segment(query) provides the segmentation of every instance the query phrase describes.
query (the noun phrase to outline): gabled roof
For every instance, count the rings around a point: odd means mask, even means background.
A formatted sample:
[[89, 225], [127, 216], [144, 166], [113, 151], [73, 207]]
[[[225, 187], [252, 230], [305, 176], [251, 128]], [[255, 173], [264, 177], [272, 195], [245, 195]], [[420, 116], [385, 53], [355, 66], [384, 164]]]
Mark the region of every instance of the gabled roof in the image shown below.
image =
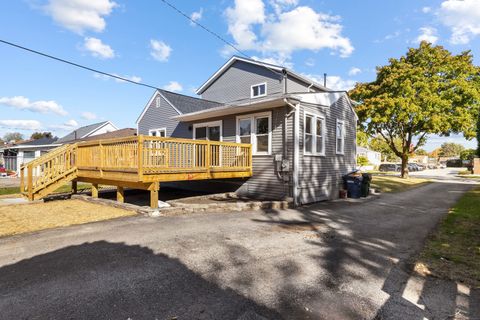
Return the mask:
[[285, 67], [251, 59], [237, 56], [233, 56], [218, 70], [205, 82], [196, 90], [196, 94], [201, 94], [214, 82], [227, 70], [237, 61], [242, 61], [247, 63], [264, 67], [278, 73], [286, 72], [290, 77], [295, 78], [301, 81], [306, 83], [311, 84], [315, 87], [323, 91], [330, 91], [329, 89], [319, 84], [314, 81], [295, 72]]
[[167, 102], [170, 106], [176, 110], [178, 114], [190, 113], [208, 109], [223, 105], [220, 103], [203, 99], [189, 96], [172, 92], [167, 90], [157, 89], [152, 96], [144, 108], [142, 112], [138, 118], [136, 122], [138, 124], [152, 103], [158, 92]]
[[122, 138], [136, 136], [137, 132], [137, 130], [133, 128], [125, 128], [121, 129], [105, 133], [78, 139], [71, 142], [87, 141], [96, 140], [109, 139], [118, 138]]
[[109, 121], [103, 121], [105, 122], [101, 122], [81, 127], [71, 132], [65, 136], [57, 140], [57, 143], [63, 143], [68, 142], [82, 138], [86, 137], [87, 136], [91, 133], [109, 124], [114, 125]]
[[53, 138], [41, 137], [43, 138], [29, 140], [17, 145], [18, 146], [34, 146], [47, 145], [54, 144], [58, 139], [57, 137]]

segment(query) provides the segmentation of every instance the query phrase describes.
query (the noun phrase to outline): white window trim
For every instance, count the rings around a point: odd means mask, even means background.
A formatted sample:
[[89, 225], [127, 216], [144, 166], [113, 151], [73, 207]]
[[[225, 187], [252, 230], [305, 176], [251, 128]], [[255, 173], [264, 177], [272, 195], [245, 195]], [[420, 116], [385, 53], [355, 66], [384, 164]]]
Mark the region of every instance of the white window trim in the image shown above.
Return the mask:
[[[260, 83], [252, 85], [251, 88], [250, 93], [251, 91], [251, 98], [254, 98], [263, 97], [267, 95], [267, 83], [265, 82], [261, 83]], [[265, 93], [260, 95], [254, 96], [253, 93], [253, 88], [257, 86], [262, 86], [260, 85], [265, 85]]]
[[153, 136], [152, 135], [153, 132], [157, 132], [157, 137], [160, 137], [160, 132], [163, 131], [165, 132], [165, 137], [167, 137], [167, 131], [166, 127], [161, 127], [163, 128], [151, 129], [148, 131], [149, 135], [149, 136]]
[[[304, 110], [303, 141], [303, 147], [304, 155], [311, 156], [325, 156], [325, 146], [326, 124], [326, 120], [324, 115], [312, 113]], [[312, 127], [312, 152], [306, 151], [306, 145], [305, 140], [306, 132], [305, 127], [306, 129], [306, 120], [307, 116], [311, 116], [313, 118]], [[316, 141], [317, 143], [317, 136], [316, 131], [317, 119], [322, 119], [323, 123], [322, 132], [322, 145], [323, 149], [322, 152], [317, 152], [316, 148], [317, 146]]]
[[[239, 121], [241, 120], [250, 119], [251, 123], [251, 135], [252, 155], [256, 156], [260, 156], [271, 155], [272, 151], [272, 112], [263, 112], [261, 113], [249, 114], [245, 115], [241, 115], [236, 117], [236, 142], [240, 144], [240, 130]], [[256, 134], [256, 130], [257, 130], [255, 122], [255, 118], [262, 118], [264, 117], [268, 117], [268, 152], [256, 152], [257, 143]]]
[[193, 124], [193, 139], [196, 140], [196, 138], [195, 129], [199, 127], [212, 127], [219, 126], [220, 128], [220, 141], [223, 141], [223, 125], [222, 120], [217, 120], [219, 121], [214, 121], [201, 123], [197, 123]]
[[[346, 133], [345, 122], [346, 121], [337, 119], [336, 121], [335, 134], [335, 150], [337, 155], [344, 155], [345, 147], [345, 141]], [[342, 124], [342, 149], [340, 153], [338, 150], [338, 145], [337, 128], [338, 124]]]

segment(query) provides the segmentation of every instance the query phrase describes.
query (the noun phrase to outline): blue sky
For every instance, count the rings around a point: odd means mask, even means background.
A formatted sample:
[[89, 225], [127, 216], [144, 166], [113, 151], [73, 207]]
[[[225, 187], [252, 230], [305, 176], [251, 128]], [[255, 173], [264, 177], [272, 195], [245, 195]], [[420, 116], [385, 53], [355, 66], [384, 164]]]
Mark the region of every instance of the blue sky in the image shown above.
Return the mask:
[[[388, 58], [400, 56], [422, 39], [442, 45], [455, 53], [472, 49], [476, 64], [480, 64], [480, 0], [413, 0], [407, 1], [359, 0], [327, 1], [297, 0], [171, 1], [180, 9], [240, 48], [250, 56], [267, 61], [284, 64], [303, 74], [319, 79], [325, 73], [329, 74], [328, 85], [338, 89], [348, 89], [357, 81], [372, 81], [375, 77], [375, 66], [387, 63]], [[0, 38], [9, 41], [138, 81], [190, 95], [233, 54], [222, 42], [191, 23], [160, 1], [90, 0], [26, 0], [22, 1], [3, 1], [0, 5]], [[0, 136], [7, 132], [19, 131], [29, 136], [33, 130], [52, 131], [60, 137], [75, 127], [103, 120], [110, 120], [119, 127], [134, 127], [136, 119], [153, 92], [151, 89], [116, 81], [0, 44]], [[432, 137], [426, 147], [429, 151], [448, 139], [474, 148], [475, 141], [467, 142], [460, 137], [439, 138]]]

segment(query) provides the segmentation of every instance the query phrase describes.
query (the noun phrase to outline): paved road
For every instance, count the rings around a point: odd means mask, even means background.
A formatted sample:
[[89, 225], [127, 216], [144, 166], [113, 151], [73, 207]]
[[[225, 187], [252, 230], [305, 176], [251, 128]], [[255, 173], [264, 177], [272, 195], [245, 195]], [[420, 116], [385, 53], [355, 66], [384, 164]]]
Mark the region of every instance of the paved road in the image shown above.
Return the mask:
[[480, 290], [468, 289], [451, 282], [411, 276], [410, 257], [420, 249], [426, 236], [453, 203], [472, 186], [465, 184], [433, 183], [402, 194], [391, 194], [363, 204], [339, 202], [317, 204], [300, 210], [182, 216], [157, 218], [137, 217], [41, 232], [37, 234], [0, 239], [0, 319], [298, 319], [449, 319], [456, 314], [460, 317], [480, 317]]

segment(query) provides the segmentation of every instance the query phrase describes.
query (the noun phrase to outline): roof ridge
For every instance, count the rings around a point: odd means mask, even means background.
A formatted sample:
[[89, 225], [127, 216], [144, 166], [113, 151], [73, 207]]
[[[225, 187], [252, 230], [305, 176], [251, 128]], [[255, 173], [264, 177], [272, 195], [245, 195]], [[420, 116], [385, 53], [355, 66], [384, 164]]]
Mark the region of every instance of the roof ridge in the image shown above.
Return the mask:
[[165, 92], [176, 95], [189, 98], [203, 101], [208, 102], [216, 103], [219, 104], [223, 104], [217, 101], [210, 100], [197, 97], [195, 97], [179, 93], [163, 89], [158, 89], [159, 91], [164, 92]]

